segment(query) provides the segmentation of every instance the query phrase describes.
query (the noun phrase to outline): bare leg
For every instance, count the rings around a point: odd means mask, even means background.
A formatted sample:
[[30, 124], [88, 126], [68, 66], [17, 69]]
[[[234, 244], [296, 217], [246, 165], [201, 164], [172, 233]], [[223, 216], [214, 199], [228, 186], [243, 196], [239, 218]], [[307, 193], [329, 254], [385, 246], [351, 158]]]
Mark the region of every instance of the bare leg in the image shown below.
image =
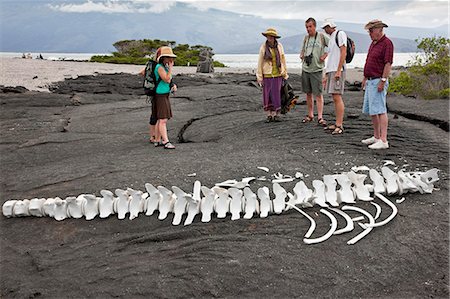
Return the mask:
[[160, 120], [158, 120], [156, 125], [155, 126], [155, 140], [156, 142], [160, 142], [161, 138], [160, 125], [159, 127]]
[[314, 117], [314, 104], [313, 97], [312, 93], [308, 93], [306, 96], [307, 105], [308, 111], [308, 116], [312, 118]]
[[334, 94], [332, 95], [335, 107], [336, 117], [336, 126], [342, 126], [343, 124], [344, 112], [345, 108], [344, 103], [340, 94]]
[[162, 141], [164, 144], [168, 142], [169, 142], [168, 136], [167, 133], [167, 119], [160, 119], [159, 121], [158, 119], [159, 132], [162, 139]]
[[150, 139], [151, 142], [157, 142], [160, 141], [156, 139], [156, 125], [149, 125], [149, 129]]
[[323, 111], [324, 103], [323, 96], [321, 95], [317, 95], [316, 97], [317, 109], [318, 119], [324, 118], [323, 117]]
[[379, 115], [371, 115], [372, 120], [373, 130], [374, 131], [373, 135], [376, 139], [380, 139], [380, 124]]
[[380, 133], [380, 137], [383, 142], [387, 142], [387, 136], [388, 122], [388, 118], [387, 113], [382, 114], [378, 115], [379, 119]]

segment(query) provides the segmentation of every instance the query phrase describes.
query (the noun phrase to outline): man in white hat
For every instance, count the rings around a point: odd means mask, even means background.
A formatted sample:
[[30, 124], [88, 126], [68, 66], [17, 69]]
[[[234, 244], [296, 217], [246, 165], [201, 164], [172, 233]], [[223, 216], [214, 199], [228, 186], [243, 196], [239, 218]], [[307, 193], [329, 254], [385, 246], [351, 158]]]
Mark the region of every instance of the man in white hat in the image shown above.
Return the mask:
[[369, 138], [362, 140], [362, 143], [367, 145], [371, 149], [385, 149], [389, 148], [389, 144], [387, 140], [388, 118], [387, 114], [386, 101], [387, 90], [389, 84], [388, 79], [393, 61], [394, 47], [392, 41], [385, 36], [382, 28], [389, 27], [380, 20], [372, 20], [364, 26], [369, 33], [372, 43], [369, 48], [364, 69], [364, 78], [362, 84], [365, 91], [364, 96], [363, 113], [371, 115], [373, 130], [373, 136]]
[[330, 125], [325, 128], [327, 130], [331, 130], [333, 135], [338, 135], [343, 133], [343, 122], [345, 106], [341, 96], [344, 92], [345, 80], [345, 62], [347, 47], [347, 34], [343, 31], [337, 31], [334, 22], [330, 19], [326, 19], [322, 26], [326, 33], [331, 36], [328, 45], [328, 59], [325, 71], [324, 83], [326, 83], [326, 91], [331, 94], [334, 102], [336, 118], [335, 124]]

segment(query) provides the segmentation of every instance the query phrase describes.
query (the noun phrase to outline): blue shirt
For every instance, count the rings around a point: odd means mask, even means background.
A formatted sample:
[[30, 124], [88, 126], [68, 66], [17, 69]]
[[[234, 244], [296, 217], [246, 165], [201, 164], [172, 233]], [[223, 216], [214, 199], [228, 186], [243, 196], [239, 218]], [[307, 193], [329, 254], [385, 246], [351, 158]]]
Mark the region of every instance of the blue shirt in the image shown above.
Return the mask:
[[[165, 82], [166, 81], [161, 80], [158, 84], [157, 88], [156, 89], [156, 94], [166, 94], [170, 93], [170, 84]], [[158, 71], [160, 67], [163, 67], [165, 72], [167, 72], [167, 69], [160, 64], [157, 64], [156, 68], [155, 66], [155, 74], [156, 80], [157, 82], [161, 79], [160, 78]]]

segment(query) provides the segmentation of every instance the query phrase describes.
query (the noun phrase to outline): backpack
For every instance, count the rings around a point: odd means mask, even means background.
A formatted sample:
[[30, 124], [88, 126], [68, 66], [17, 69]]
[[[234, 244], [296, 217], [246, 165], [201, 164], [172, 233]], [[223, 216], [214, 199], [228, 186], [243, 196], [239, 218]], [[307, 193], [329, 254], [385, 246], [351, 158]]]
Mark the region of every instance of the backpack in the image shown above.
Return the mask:
[[150, 97], [154, 96], [156, 93], [156, 89], [158, 85], [161, 80], [161, 77], [157, 82], [155, 74], [155, 70], [157, 63], [157, 62], [153, 60], [149, 60], [146, 65], [145, 69], [143, 85], [145, 95], [149, 96]]
[[[346, 57], [346, 63], [350, 63], [353, 59], [355, 52], [355, 44], [353, 40], [347, 36]], [[340, 31], [337, 31], [335, 39], [337, 45], [339, 48], [338, 39], [338, 35]]]

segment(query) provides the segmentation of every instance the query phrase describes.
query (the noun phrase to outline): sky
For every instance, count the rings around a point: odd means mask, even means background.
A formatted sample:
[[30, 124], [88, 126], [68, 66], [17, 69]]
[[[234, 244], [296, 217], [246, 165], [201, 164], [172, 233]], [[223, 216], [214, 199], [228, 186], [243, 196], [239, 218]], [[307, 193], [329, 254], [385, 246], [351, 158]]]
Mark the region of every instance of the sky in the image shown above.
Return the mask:
[[219, 0], [213, 1], [191, 0], [164, 1], [144, 0], [65, 0], [51, 1], [39, 0], [55, 11], [70, 13], [81, 13], [98, 12], [111, 14], [130, 13], [159, 13], [167, 11], [178, 2], [186, 3], [202, 11], [210, 9], [217, 9], [241, 14], [250, 15], [273, 19], [303, 19], [307, 16], [311, 16], [320, 21], [331, 17], [337, 22], [365, 23], [369, 20], [380, 19], [390, 25], [427, 28], [436, 27], [449, 24], [449, 0], [432, 1], [424, 0], [403, 1], [381, 0], [374, 1], [370, 0], [362, 1], [325, 0], [309, 1], [300, 0], [294, 1], [277, 1], [255, 0], [239, 1]]

